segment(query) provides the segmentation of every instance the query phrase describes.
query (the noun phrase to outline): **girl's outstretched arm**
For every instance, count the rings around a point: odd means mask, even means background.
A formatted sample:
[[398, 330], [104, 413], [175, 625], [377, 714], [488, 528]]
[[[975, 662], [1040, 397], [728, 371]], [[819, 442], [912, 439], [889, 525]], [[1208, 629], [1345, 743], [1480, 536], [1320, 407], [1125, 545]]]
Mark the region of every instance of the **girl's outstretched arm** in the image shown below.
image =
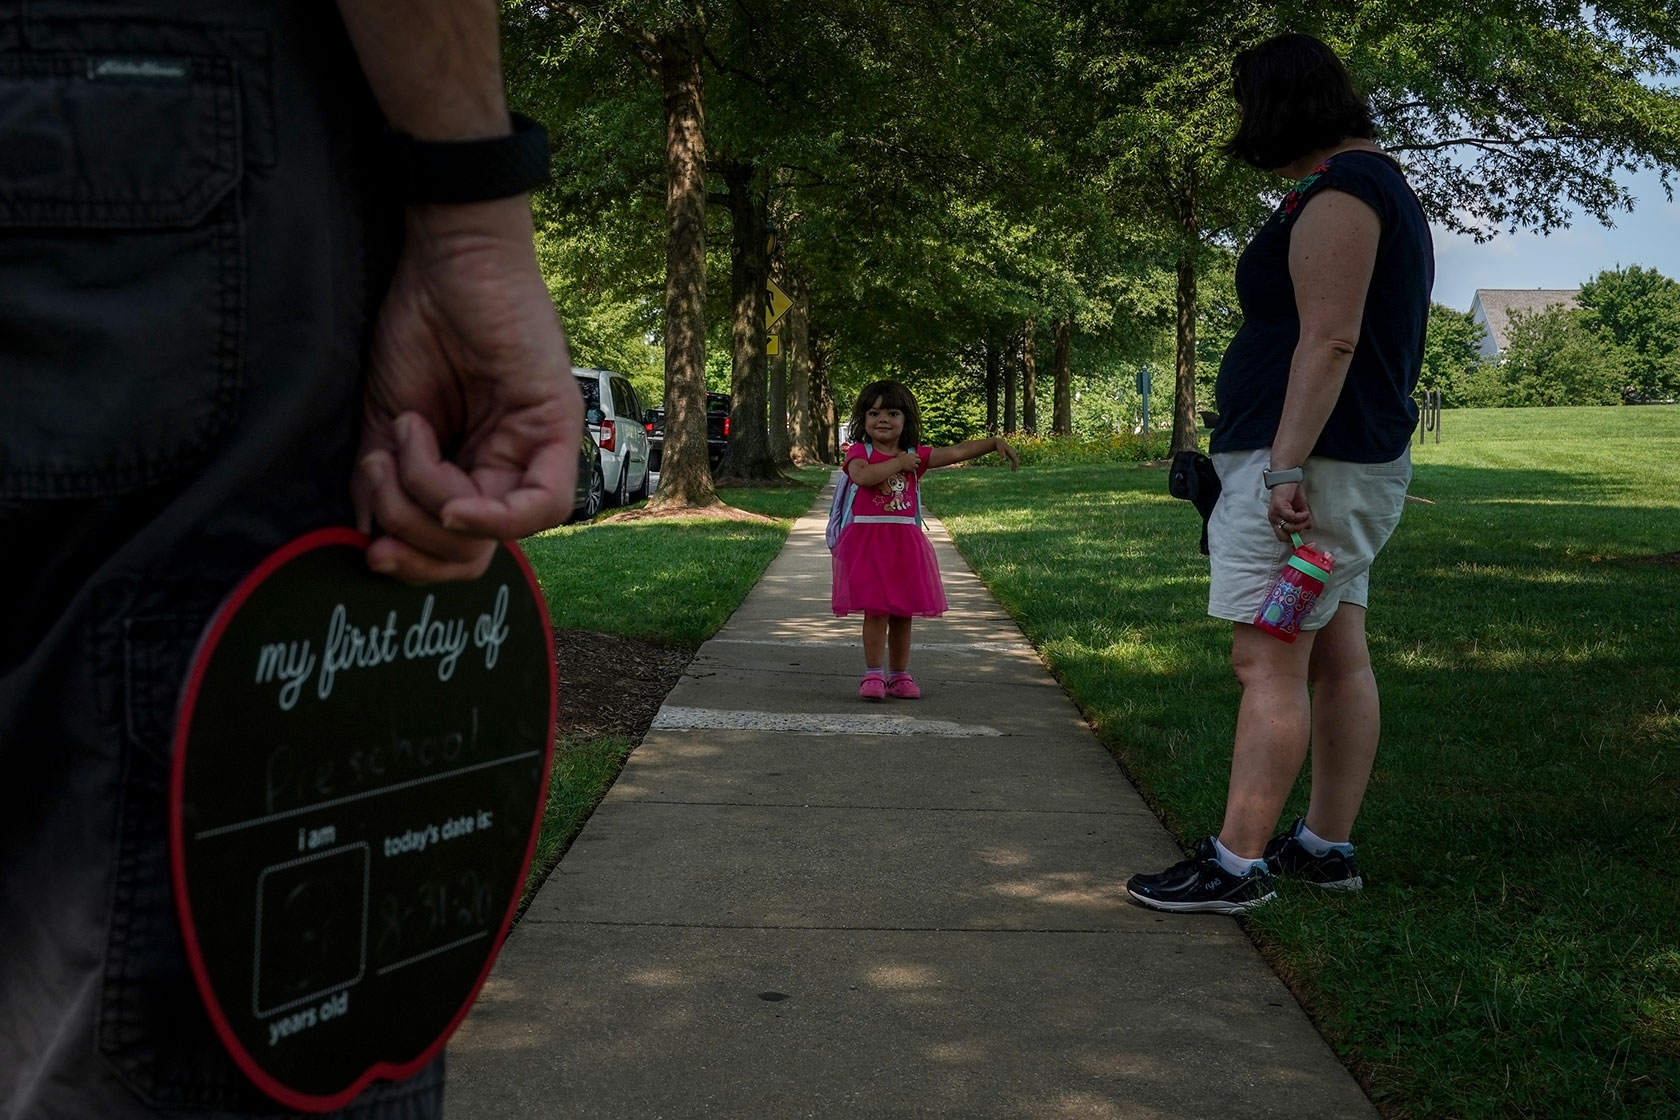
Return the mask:
[[942, 467], [977, 458], [991, 452], [995, 451], [1009, 462], [1012, 470], [1018, 469], [1019, 461], [1017, 452], [1009, 443], [1000, 437], [991, 437], [983, 439], [966, 441], [949, 447], [935, 447], [931, 449], [928, 463], [929, 469]]

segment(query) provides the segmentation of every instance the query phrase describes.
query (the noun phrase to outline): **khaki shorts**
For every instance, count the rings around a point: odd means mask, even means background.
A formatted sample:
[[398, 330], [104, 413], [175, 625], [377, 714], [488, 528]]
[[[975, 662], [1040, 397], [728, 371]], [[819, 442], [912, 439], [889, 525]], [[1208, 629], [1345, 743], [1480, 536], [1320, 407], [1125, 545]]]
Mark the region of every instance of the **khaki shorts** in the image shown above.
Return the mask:
[[[1303, 487], [1315, 526], [1303, 538], [1334, 558], [1329, 582], [1301, 628], [1312, 631], [1326, 625], [1342, 602], [1365, 608], [1369, 600], [1369, 567], [1399, 523], [1411, 474], [1409, 450], [1389, 463], [1365, 464], [1310, 456], [1306, 462]], [[1269, 449], [1213, 454], [1212, 461], [1221, 481], [1221, 494], [1208, 523], [1211, 572], [1208, 612], [1211, 617], [1252, 624], [1294, 546], [1277, 540], [1268, 519], [1269, 493], [1262, 483], [1262, 470], [1269, 464]]]

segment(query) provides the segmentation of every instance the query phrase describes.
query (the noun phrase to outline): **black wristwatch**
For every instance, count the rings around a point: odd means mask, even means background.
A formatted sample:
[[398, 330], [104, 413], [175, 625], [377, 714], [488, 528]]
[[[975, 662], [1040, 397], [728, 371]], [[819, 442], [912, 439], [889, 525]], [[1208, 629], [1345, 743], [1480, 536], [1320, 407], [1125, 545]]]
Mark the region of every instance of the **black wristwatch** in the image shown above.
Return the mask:
[[547, 132], [540, 123], [517, 113], [510, 113], [512, 132], [502, 137], [455, 141], [423, 141], [393, 130], [388, 137], [390, 181], [404, 204], [455, 204], [487, 201], [518, 196], [546, 183], [549, 177]]

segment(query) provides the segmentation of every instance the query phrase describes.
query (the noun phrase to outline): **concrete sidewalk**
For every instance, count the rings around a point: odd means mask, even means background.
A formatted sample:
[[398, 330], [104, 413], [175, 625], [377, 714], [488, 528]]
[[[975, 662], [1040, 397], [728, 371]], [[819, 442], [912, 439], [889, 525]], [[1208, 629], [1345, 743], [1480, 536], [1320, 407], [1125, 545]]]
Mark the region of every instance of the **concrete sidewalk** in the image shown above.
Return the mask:
[[870, 704], [855, 697], [862, 656], [857, 621], [830, 616], [825, 492], [728, 625], [701, 649], [618, 780], [511, 936], [479, 1001], [449, 1047], [450, 1120], [528, 1117], [1053, 1117], [1374, 1118], [1374, 1109], [1231, 918], [1159, 915], [1126, 902], [1125, 876], [1179, 859], [1179, 851], [935, 520], [929, 522], [952, 609], [943, 620], [917, 620], [913, 664], [925, 699]]

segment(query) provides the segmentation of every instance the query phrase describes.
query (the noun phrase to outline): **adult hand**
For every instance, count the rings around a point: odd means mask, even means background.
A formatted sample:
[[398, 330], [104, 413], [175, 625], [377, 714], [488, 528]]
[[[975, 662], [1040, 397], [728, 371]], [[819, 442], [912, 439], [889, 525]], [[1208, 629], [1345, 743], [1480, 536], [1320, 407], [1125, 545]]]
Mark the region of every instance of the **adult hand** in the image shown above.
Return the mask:
[[582, 407], [563, 332], [535, 260], [528, 199], [521, 197], [485, 203], [410, 207], [404, 248], [374, 330], [359, 460], [350, 485], [359, 528], [383, 533], [367, 549], [367, 563], [376, 571], [417, 582], [475, 578], [485, 570], [499, 541], [521, 537], [561, 523], [572, 509]]
[[1019, 464], [1018, 453], [1007, 441], [1000, 437], [995, 437], [995, 451], [1009, 462], [1012, 471], [1018, 470]]
[[1291, 533], [1305, 533], [1313, 527], [1314, 522], [1301, 485], [1297, 483], [1284, 483], [1270, 489], [1268, 515], [1273, 533], [1280, 541], [1289, 541]]

